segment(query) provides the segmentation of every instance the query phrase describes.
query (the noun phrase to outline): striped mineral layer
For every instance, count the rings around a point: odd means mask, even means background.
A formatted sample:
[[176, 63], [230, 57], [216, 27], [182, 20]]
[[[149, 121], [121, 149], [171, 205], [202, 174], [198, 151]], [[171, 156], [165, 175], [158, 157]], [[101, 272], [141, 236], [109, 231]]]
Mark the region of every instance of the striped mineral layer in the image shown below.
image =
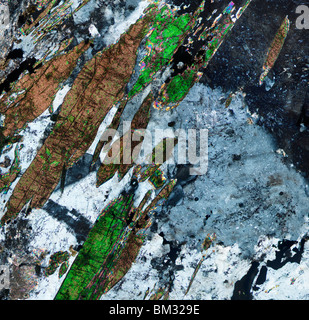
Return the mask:
[[[281, 0], [262, 2], [257, 0], [213, 1], [170, 0], [166, 1], [35, 0], [9, 1], [0, 2], [1, 21], [0, 32], [0, 170], [0, 264], [9, 270], [9, 286], [0, 289], [0, 300], [39, 300], [196, 299], [308, 299], [309, 254], [308, 233], [309, 111], [308, 79], [309, 59], [308, 30], [295, 28], [297, 1]], [[188, 133], [191, 129], [208, 131], [207, 152], [208, 160], [204, 159], [202, 175], [190, 158], [184, 163], [178, 160], [181, 153], [190, 147], [173, 134], [178, 131]], [[130, 140], [131, 136], [146, 129], [150, 134], [161, 128], [165, 134], [151, 146]], [[111, 131], [118, 133], [107, 141], [104, 137]], [[167, 151], [162, 161], [156, 160], [161, 151]]]

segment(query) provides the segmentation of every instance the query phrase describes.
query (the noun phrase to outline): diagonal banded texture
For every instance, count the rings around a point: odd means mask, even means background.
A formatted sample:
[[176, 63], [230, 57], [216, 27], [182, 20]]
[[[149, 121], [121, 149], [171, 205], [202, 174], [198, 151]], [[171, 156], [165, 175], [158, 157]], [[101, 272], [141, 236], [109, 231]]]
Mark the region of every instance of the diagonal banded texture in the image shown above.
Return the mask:
[[0, 100], [0, 112], [4, 112], [5, 116], [4, 129], [3, 133], [5, 136], [14, 135], [15, 131], [22, 129], [25, 124], [32, 121], [45, 111], [51, 104], [54, 98], [60, 83], [67, 79], [75, 67], [78, 59], [90, 46], [90, 42], [86, 43], [84, 41], [69, 52], [56, 57], [49, 61], [43, 66], [37, 70], [32, 74], [28, 74], [21, 78], [14, 88], [14, 92], [18, 94], [18, 96], [11, 105], [7, 94]]
[[76, 79], [71, 90], [66, 97], [53, 131], [47, 139], [34, 160], [17, 184], [7, 205], [7, 210], [2, 219], [2, 223], [16, 216], [26, 203], [31, 199], [31, 207], [41, 207], [58, 184], [63, 168], [72, 165], [87, 149], [94, 139], [99, 126], [106, 115], [114, 104], [124, 96], [124, 88], [133, 71], [136, 59], [136, 52], [147, 28], [148, 22], [152, 12], [150, 12], [135, 23], [119, 40], [116, 44], [99, 53], [86, 64]]

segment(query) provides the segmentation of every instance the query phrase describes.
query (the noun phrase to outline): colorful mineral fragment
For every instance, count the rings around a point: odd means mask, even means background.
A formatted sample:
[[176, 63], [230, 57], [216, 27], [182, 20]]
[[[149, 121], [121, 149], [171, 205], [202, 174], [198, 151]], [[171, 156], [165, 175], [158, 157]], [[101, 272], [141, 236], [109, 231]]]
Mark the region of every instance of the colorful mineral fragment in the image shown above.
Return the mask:
[[267, 56], [263, 66], [263, 72], [260, 76], [259, 83], [261, 86], [262, 84], [269, 72], [273, 67], [279, 55], [284, 44], [286, 38], [288, 34], [290, 26], [290, 21], [287, 16], [286, 16], [274, 38], [269, 49], [268, 50]]
[[[309, 144], [308, 53], [309, 47], [304, 30], [290, 27], [296, 14], [302, 20], [306, 7], [290, 0], [283, 6], [282, 1], [220, 0], [139, 0], [135, 1], [57, 0], [0, 0], [0, 300], [118, 300], [167, 300], [182, 299], [223, 300], [308, 297], [306, 282], [308, 275], [307, 260]], [[198, 169], [198, 159], [209, 166], [203, 175]], [[276, 67], [276, 85], [267, 75]], [[209, 145], [208, 158], [197, 157]], [[264, 39], [273, 39], [266, 53]], [[184, 143], [179, 130], [189, 132]], [[162, 303], [163, 311], [176, 310]], [[202, 139], [201, 130], [208, 132], [206, 141]], [[156, 130], [165, 132], [157, 139]], [[99, 316], [105, 317], [106, 307]], [[191, 147], [195, 145], [195, 160]]]
[[8, 203], [6, 212], [2, 219], [2, 224], [11, 217], [15, 217], [26, 203], [31, 199], [31, 205], [35, 208], [43, 205], [59, 182], [63, 166], [70, 167], [84, 154], [93, 140], [100, 124], [113, 105], [123, 97], [125, 85], [132, 73], [135, 62], [136, 51], [145, 32], [152, 13], [150, 13], [136, 22], [119, 40], [116, 44], [96, 54], [83, 68], [75, 80], [71, 90], [66, 96], [57, 120], [52, 132], [47, 139], [30, 166], [19, 181]]
[[[60, 265], [61, 265], [68, 260], [70, 256], [68, 252], [64, 252], [61, 251], [54, 253], [50, 258], [48, 267], [44, 270], [45, 275], [48, 276], [52, 275]], [[63, 271], [63, 266], [62, 269], [61, 274]]]

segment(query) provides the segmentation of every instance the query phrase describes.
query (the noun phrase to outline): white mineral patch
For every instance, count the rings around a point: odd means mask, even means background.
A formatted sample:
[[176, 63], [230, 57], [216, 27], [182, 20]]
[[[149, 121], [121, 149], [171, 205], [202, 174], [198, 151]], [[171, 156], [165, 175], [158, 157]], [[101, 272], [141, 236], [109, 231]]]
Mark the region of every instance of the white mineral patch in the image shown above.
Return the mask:
[[133, 168], [127, 174], [119, 183], [117, 172], [114, 177], [99, 187], [96, 187], [96, 172], [92, 172], [78, 182], [67, 186], [61, 194], [60, 188], [51, 195], [50, 199], [62, 206], [64, 206], [70, 210], [75, 209], [86, 218], [90, 221], [94, 223], [101, 212], [110, 201], [118, 197], [119, 193], [130, 180]]
[[57, 92], [52, 104], [53, 113], [54, 111], [55, 113], [62, 104], [66, 95], [69, 91], [72, 88], [68, 85], [66, 85]]
[[[32, 233], [34, 237], [29, 246], [29, 250], [33, 252], [49, 252], [42, 264], [43, 268], [48, 266], [49, 258], [53, 253], [60, 251], [65, 251], [70, 252], [69, 249], [71, 245], [75, 245], [77, 244], [75, 236], [70, 232], [66, 226], [49, 215], [43, 209], [33, 209], [29, 217], [29, 221], [32, 227]], [[60, 286], [65, 278], [65, 274], [59, 279], [58, 273], [59, 271], [59, 266], [53, 275], [47, 277], [41, 278], [38, 284], [30, 294], [29, 300], [53, 300]], [[69, 266], [71, 266], [76, 257], [71, 256], [69, 260]]]
[[[253, 299], [258, 300], [290, 300], [288, 299], [297, 300], [307, 300], [309, 296], [308, 292], [309, 288], [308, 282], [307, 280], [309, 276], [309, 265], [308, 261], [309, 255], [309, 249], [308, 242], [305, 242], [303, 255], [300, 263], [287, 262], [284, 266], [277, 270], [268, 267], [267, 270], [266, 280], [263, 284], [258, 286], [258, 290], [253, 291]], [[267, 237], [262, 237], [259, 242], [259, 244], [256, 248], [256, 254], [255, 258], [259, 260], [263, 254], [263, 261], [273, 261], [276, 257], [276, 250], [277, 252], [276, 245], [280, 239], [276, 239]], [[266, 265], [265, 262], [260, 264], [260, 268], [264, 265]]]
[[142, 300], [147, 290], [153, 289], [156, 285], [159, 279], [158, 273], [151, 265], [151, 259], [157, 257], [161, 257], [169, 252], [169, 245], [163, 245], [163, 239], [159, 234], [154, 234], [151, 240], [146, 241], [139, 254], [128, 273], [124, 277], [124, 278], [117, 283], [115, 287], [101, 297], [101, 300], [111, 300], [115, 299], [120, 300]]
[[229, 299], [233, 292], [235, 282], [247, 272], [250, 266], [250, 261], [239, 259], [240, 251], [236, 243], [234, 246], [230, 247], [217, 246], [208, 248], [205, 260], [203, 261], [187, 294], [185, 294], [196, 267], [202, 256], [201, 252], [191, 250], [185, 246], [183, 248], [180, 255], [181, 259], [181, 263], [184, 267], [184, 269], [176, 272], [175, 276], [174, 287], [170, 294], [170, 299], [219, 300]]
[[118, 109], [116, 106], [113, 106], [106, 116], [105, 117], [98, 129], [96, 136], [86, 153], [94, 155], [93, 154], [94, 152], [96, 147], [102, 136], [107, 127], [110, 125]]
[[122, 13], [117, 11], [113, 12], [110, 8], [106, 9], [106, 16], [107, 18], [112, 16], [116, 23], [110, 26], [108, 31], [104, 37], [104, 39], [107, 45], [110, 45], [116, 42], [123, 33], [133, 24], [140, 18], [144, 10], [146, 9], [150, 2], [146, 0], [144, 1], [140, 1], [136, 9], [135, 9], [126, 19]]
[[4, 148], [4, 149], [0, 157], [0, 163], [4, 163], [6, 159], [6, 158], [10, 159], [10, 164], [6, 169], [3, 165], [0, 169], [1, 174], [5, 174], [9, 172], [14, 160], [15, 156], [15, 151], [16, 145], [12, 146], [9, 147], [11, 148]]
[[6, 1], [6, 3], [1, 2], [3, 3], [0, 3], [0, 45], [1, 49], [0, 56], [1, 59], [5, 57], [8, 52], [10, 45], [11, 40], [10, 21], [10, 16], [9, 7]]
[[86, 23], [90, 21], [90, 16], [93, 11], [97, 8], [97, 5], [95, 0], [91, 0], [76, 12], [73, 15], [74, 23], [78, 25], [79, 24]]
[[45, 110], [40, 116], [30, 123], [29, 123], [25, 129], [20, 132], [23, 137], [22, 141], [23, 147], [20, 151], [20, 158], [21, 174], [23, 174], [30, 165], [36, 155], [38, 150], [42, 147], [42, 140], [44, 136], [44, 132], [47, 127], [53, 123], [50, 119], [50, 114], [49, 110]]
[[71, 6], [72, 10], [73, 11], [79, 7], [79, 4], [80, 6], [83, 2], [83, 0], [71, 0], [72, 4]]
[[[0, 193], [0, 216], [2, 217], [6, 209], [5, 208], [6, 204], [21, 176], [25, 172], [32, 162], [41, 146], [42, 146], [42, 140], [44, 136], [44, 132], [47, 126], [52, 124], [52, 121], [50, 119], [50, 115], [49, 110], [47, 110], [43, 113], [32, 122], [27, 125], [20, 133], [23, 137], [21, 141], [13, 145], [11, 150], [19, 149], [19, 163], [21, 170], [20, 174], [15, 180], [12, 184], [7, 193]], [[14, 157], [12, 155], [12, 162], [14, 161]]]
[[1, 2], [0, 7], [0, 37], [1, 39], [4, 35], [5, 30], [6, 30], [10, 27], [9, 23], [10, 15], [9, 8], [8, 4], [2, 4]]
[[92, 37], [100, 36], [100, 34], [97, 29], [95, 25], [94, 24], [90, 24], [89, 29], [88, 27], [89, 32]]

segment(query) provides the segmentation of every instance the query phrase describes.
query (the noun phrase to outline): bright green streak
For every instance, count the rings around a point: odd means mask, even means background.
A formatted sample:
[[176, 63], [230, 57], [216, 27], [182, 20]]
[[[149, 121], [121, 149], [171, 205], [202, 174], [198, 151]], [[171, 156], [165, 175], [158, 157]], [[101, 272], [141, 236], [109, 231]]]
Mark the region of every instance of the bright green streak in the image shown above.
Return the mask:
[[[183, 99], [188, 93], [191, 88], [197, 80], [196, 73], [199, 71], [195, 65], [194, 69], [189, 70], [185, 70], [183, 74], [175, 76], [168, 84], [165, 90], [165, 93], [161, 100], [166, 104], [172, 103], [177, 103]], [[215, 32], [217, 35], [211, 43], [206, 52], [204, 59], [204, 66], [206, 65], [220, 45], [224, 37], [230, 30], [233, 26], [233, 23], [226, 24], [222, 23], [216, 28]]]
[[[86, 287], [96, 274], [103, 268], [107, 268], [112, 265], [106, 261], [110, 254], [114, 244], [121, 238], [126, 228], [126, 224], [125, 220], [132, 205], [133, 196], [126, 199], [120, 198], [106, 210], [103, 213], [98, 219], [88, 235], [88, 237], [79, 253], [68, 274], [54, 300], [62, 300], [93, 299], [94, 290], [96, 289], [95, 284], [88, 289], [85, 289]], [[103, 293], [101, 292], [95, 294], [95, 298], [97, 298]], [[117, 250], [115, 250], [112, 256], [117, 254]], [[108, 259], [111, 263], [114, 259]]]
[[[192, 86], [195, 82], [195, 78], [196, 70], [187, 70], [181, 75], [176, 75], [169, 83], [166, 89], [166, 90], [168, 97], [168, 102], [171, 103], [180, 101], [183, 97], [185, 97]], [[166, 102], [166, 98], [164, 97], [161, 99], [165, 102]]]
[[163, 65], [169, 62], [178, 46], [182, 35], [187, 32], [190, 28], [189, 24], [191, 17], [189, 14], [178, 16], [172, 15], [167, 6], [165, 5], [157, 15], [153, 24], [154, 25], [154, 29], [147, 40], [146, 45], [147, 48], [151, 49], [150, 54], [145, 57], [142, 62], [145, 62], [145, 67], [141, 72], [137, 81], [131, 91], [129, 92], [128, 97], [131, 98], [151, 82], [154, 75]]

